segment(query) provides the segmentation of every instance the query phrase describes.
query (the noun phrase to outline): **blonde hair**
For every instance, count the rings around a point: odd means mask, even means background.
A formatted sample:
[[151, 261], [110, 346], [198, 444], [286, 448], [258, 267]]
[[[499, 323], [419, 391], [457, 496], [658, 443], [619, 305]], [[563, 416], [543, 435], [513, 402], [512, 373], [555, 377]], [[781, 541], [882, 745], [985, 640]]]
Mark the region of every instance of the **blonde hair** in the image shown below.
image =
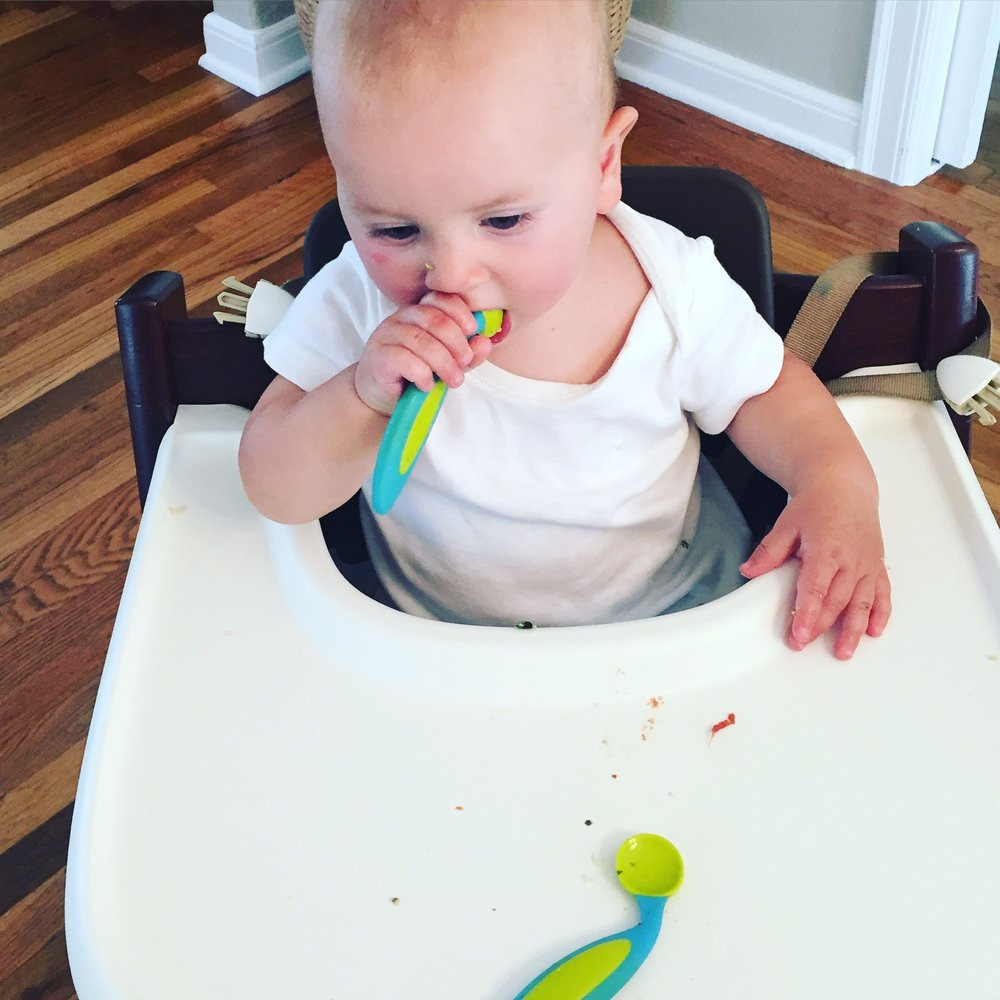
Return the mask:
[[[434, 52], [434, 67], [462, 50], [462, 42], [500, 6], [512, 6], [529, 3], [553, 4], [553, 0], [325, 0], [319, 3], [315, 29], [314, 74], [320, 78], [337, 63], [364, 83], [386, 85], [385, 67], [395, 65], [416, 69], [433, 69], [427, 53]], [[610, 31], [607, 0], [568, 0], [576, 7], [584, 4], [590, 9], [592, 49], [598, 81], [598, 99], [606, 115], [613, 110], [617, 96], [617, 80], [614, 69], [614, 46]]]

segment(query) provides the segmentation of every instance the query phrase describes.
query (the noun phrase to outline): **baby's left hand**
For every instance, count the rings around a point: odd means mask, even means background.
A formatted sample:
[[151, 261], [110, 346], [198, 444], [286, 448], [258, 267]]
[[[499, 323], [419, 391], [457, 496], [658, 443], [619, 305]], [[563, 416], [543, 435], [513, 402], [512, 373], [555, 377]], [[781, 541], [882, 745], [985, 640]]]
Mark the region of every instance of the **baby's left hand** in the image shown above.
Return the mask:
[[797, 555], [801, 561], [788, 640], [790, 647], [800, 650], [840, 621], [839, 630], [833, 653], [842, 661], [852, 657], [863, 635], [879, 636], [885, 628], [891, 611], [890, 586], [883, 560], [884, 552], [876, 505], [860, 490], [841, 480], [816, 484], [793, 496], [770, 532], [740, 568], [747, 578], [759, 577]]

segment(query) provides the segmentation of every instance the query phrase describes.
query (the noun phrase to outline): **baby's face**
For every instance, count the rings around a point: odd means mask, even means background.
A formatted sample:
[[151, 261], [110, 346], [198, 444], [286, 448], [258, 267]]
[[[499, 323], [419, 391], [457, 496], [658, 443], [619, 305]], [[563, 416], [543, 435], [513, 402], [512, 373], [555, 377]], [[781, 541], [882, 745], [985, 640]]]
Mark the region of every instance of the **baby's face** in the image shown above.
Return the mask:
[[511, 47], [503, 54], [470, 61], [480, 65], [438, 70], [433, 64], [386, 87], [364, 87], [344, 76], [321, 102], [325, 137], [337, 172], [338, 195], [349, 231], [369, 274], [382, 292], [398, 306], [419, 301], [430, 289], [457, 294], [473, 309], [502, 308], [509, 311], [512, 329], [538, 319], [560, 301], [581, 271], [598, 213], [609, 211], [618, 197], [602, 174], [603, 117], [593, 82], [580, 94], [579, 74], [554, 58], [540, 59], [529, 53], [519, 59]]

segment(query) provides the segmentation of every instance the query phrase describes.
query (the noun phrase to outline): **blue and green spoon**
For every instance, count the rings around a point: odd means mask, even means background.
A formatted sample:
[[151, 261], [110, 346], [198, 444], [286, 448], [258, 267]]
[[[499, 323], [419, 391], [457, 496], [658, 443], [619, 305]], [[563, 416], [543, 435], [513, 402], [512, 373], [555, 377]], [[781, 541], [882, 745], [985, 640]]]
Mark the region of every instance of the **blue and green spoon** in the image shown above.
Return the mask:
[[635, 897], [639, 911], [639, 922], [628, 930], [602, 938], [572, 952], [552, 965], [533, 980], [516, 996], [514, 1000], [609, 1000], [619, 992], [643, 963], [657, 940], [667, 899], [677, 891], [683, 879], [683, 861], [676, 847], [662, 836], [646, 833], [627, 838], [616, 854], [616, 868], [619, 880], [624, 889]]
[[[390, 510], [405, 485], [429, 435], [448, 390], [447, 384], [436, 378], [432, 389], [427, 393], [411, 383], [403, 392], [394, 410], [384, 433], [375, 464], [372, 487], [372, 506], [376, 513], [385, 514]], [[473, 312], [478, 327], [475, 335], [491, 337], [500, 331], [504, 315], [504, 310], [494, 309]]]

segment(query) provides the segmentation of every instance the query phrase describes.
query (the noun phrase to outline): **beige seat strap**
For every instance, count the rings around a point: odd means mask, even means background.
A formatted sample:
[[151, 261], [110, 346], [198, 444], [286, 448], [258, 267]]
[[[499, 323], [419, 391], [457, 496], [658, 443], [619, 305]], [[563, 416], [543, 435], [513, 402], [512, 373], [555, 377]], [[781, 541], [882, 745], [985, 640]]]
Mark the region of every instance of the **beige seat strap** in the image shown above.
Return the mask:
[[[834, 264], [818, 277], [785, 337], [785, 346], [810, 366], [814, 366], [853, 295], [868, 276], [899, 274], [900, 254], [893, 252], [875, 252], [844, 258]], [[872, 374], [837, 378], [825, 383], [832, 395], [878, 395], [933, 402], [942, 398], [934, 371]], [[961, 353], [989, 357], [991, 349], [991, 334], [988, 328]]]
[[836, 262], [818, 277], [810, 290], [785, 339], [785, 345], [810, 367], [814, 366], [841, 316], [858, 288], [871, 275], [898, 273], [899, 257], [898, 253], [876, 252], [848, 257]]

